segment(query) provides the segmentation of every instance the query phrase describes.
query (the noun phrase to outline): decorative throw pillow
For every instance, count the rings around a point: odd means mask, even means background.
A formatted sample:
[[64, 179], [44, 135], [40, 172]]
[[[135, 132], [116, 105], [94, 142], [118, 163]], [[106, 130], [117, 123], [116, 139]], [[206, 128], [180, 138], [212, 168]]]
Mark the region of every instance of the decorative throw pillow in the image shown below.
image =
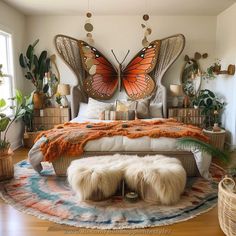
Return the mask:
[[86, 103], [81, 102], [79, 106], [79, 111], [78, 116], [82, 116], [82, 117], [86, 116], [87, 112], [88, 104]]
[[88, 104], [86, 117], [90, 119], [99, 119], [100, 114], [105, 110], [112, 110], [113, 106], [113, 104], [111, 103], [106, 103], [95, 100], [91, 98], [89, 98]]
[[163, 108], [162, 103], [157, 103], [155, 104], [150, 104], [150, 114], [151, 118], [163, 118]]
[[143, 100], [131, 101], [121, 101], [117, 100], [116, 103], [116, 111], [122, 111], [135, 110], [137, 114], [137, 118], [140, 119], [146, 119], [150, 118], [150, 110], [149, 112], [150, 99], [141, 99]]
[[150, 104], [150, 99], [141, 99], [143, 100], [139, 100], [135, 101], [137, 102], [137, 110], [136, 108], [137, 114], [137, 118], [140, 119], [149, 119], [150, 117], [150, 112], [149, 108]]

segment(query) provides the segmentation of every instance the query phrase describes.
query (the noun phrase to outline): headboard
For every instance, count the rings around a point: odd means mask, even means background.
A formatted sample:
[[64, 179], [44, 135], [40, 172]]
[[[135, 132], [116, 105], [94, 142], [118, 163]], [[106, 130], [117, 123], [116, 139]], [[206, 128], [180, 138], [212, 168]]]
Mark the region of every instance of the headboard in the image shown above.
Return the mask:
[[[156, 88], [151, 98], [151, 103], [163, 103], [163, 116], [167, 118], [167, 88], [163, 84], [163, 77], [166, 72], [170, 67], [176, 60], [182, 52], [184, 48], [185, 44], [185, 36], [181, 34], [177, 34], [172, 36], [165, 38], [161, 40], [161, 45], [158, 63], [152, 72], [151, 77], [155, 80], [156, 84]], [[84, 92], [83, 87], [82, 81], [85, 76], [85, 72], [83, 68], [78, 47], [77, 40], [68, 36], [60, 35], [55, 36], [55, 42], [56, 48], [58, 52], [66, 62], [76, 75], [77, 79], [77, 84], [71, 88], [71, 112], [72, 118], [75, 118], [78, 114], [80, 102], [87, 102], [88, 98], [86, 93]], [[118, 99], [120, 94], [116, 93], [114, 96]]]

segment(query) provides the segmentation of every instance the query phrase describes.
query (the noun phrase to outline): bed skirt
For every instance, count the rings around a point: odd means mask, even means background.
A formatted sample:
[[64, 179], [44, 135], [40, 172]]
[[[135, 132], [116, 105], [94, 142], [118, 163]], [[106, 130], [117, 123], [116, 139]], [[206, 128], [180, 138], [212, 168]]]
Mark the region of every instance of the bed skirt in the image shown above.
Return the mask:
[[84, 152], [83, 156], [77, 157], [68, 157], [64, 156], [59, 158], [52, 162], [53, 167], [57, 176], [66, 176], [67, 174], [67, 169], [72, 161], [81, 158], [91, 157], [94, 156], [109, 155], [118, 154], [116, 153], [127, 155], [137, 155], [141, 157], [147, 155], [164, 155], [170, 157], [176, 158], [180, 160], [183, 166], [186, 171], [188, 177], [200, 176], [200, 175], [194, 156], [191, 152], [183, 151], [170, 151], [150, 152], [135, 152], [129, 151], [131, 152]]

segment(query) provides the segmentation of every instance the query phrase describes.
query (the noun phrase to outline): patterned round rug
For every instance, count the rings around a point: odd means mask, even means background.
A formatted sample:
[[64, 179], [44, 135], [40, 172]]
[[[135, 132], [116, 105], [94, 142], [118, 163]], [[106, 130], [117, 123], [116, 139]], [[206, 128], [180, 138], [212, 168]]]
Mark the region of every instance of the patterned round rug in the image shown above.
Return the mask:
[[50, 164], [46, 164], [46, 168], [41, 176], [33, 170], [26, 160], [15, 165], [15, 179], [0, 185], [0, 193], [2, 198], [17, 209], [24, 212], [38, 217], [42, 219], [46, 219], [57, 223], [80, 227], [103, 229], [117, 229], [140, 228], [149, 227], [172, 224], [190, 219], [213, 208], [217, 202], [217, 188], [218, 184], [225, 172], [216, 165], [212, 164], [210, 170], [213, 177], [210, 182], [200, 177], [189, 178], [187, 184], [186, 189], [179, 203], [173, 206], [160, 206], [140, 201], [136, 203], [130, 203], [117, 197], [101, 202], [79, 202], [67, 183], [66, 178], [60, 177], [56, 177]]

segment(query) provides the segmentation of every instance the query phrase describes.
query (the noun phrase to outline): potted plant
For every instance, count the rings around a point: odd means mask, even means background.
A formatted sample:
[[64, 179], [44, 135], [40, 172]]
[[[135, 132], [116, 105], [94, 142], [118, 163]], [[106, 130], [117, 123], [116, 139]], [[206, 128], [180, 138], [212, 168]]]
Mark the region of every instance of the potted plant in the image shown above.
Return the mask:
[[26, 54], [21, 53], [19, 58], [20, 66], [24, 69], [25, 73], [25, 77], [32, 82], [35, 87], [35, 90], [33, 98], [34, 104], [35, 109], [40, 109], [43, 107], [44, 101], [44, 94], [47, 93], [48, 87], [48, 85], [44, 85], [43, 81], [45, 74], [45, 73], [49, 72], [50, 66], [50, 58], [46, 56], [48, 55], [47, 51], [42, 51], [39, 57], [35, 54], [35, 48], [39, 41], [40, 40], [36, 40], [34, 43], [29, 45], [27, 49]]
[[193, 105], [202, 108], [202, 115], [205, 115], [205, 119], [204, 122], [205, 128], [209, 128], [208, 129], [213, 127], [215, 123], [219, 123], [220, 125], [220, 114], [224, 108], [225, 107], [225, 103], [221, 101], [220, 100], [215, 94], [215, 93], [207, 89], [203, 90], [200, 90], [199, 94], [192, 100]]

